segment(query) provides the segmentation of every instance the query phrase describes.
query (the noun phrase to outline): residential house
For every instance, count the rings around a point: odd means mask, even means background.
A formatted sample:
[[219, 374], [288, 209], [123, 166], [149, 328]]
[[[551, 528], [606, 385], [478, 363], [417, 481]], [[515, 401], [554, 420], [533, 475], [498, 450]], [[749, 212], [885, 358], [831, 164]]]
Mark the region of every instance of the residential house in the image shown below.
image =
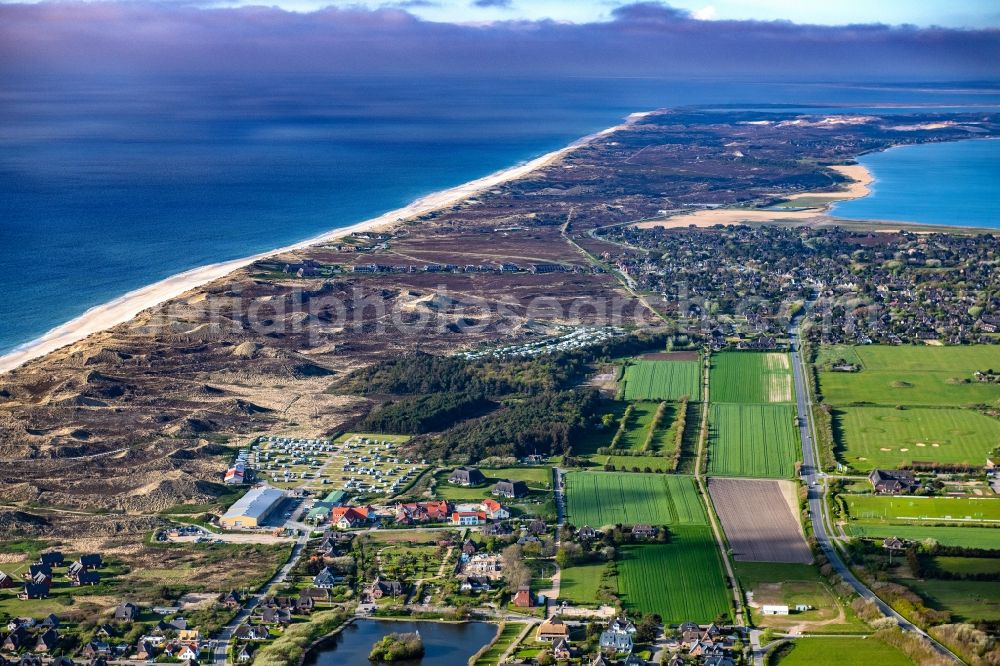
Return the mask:
[[331, 598], [331, 594], [328, 588], [311, 587], [303, 591], [302, 594], [310, 596], [314, 601], [321, 602], [329, 601]]
[[49, 567], [62, 566], [64, 562], [64, 556], [62, 552], [58, 551], [50, 551], [52, 552], [42, 553], [39, 558], [39, 563], [43, 564]]
[[18, 598], [22, 600], [37, 599], [41, 599], [48, 598], [50, 589], [48, 584], [27, 583], [24, 588], [24, 591], [19, 594]]
[[261, 614], [261, 619], [264, 624], [273, 624], [286, 625], [290, 624], [292, 619], [291, 614], [287, 609], [271, 608], [263, 608]]
[[152, 642], [146, 639], [138, 641], [135, 658], [141, 661], [150, 660], [156, 657], [157, 651]]
[[131, 623], [138, 619], [140, 612], [140, 608], [135, 604], [130, 602], [126, 602], [116, 607], [114, 614], [114, 619], [116, 622]]
[[89, 569], [99, 569], [103, 567], [103, 561], [101, 555], [97, 554], [86, 554], [81, 557], [79, 561], [86, 567]]
[[374, 516], [374, 512], [368, 507], [335, 507], [331, 512], [331, 524], [341, 529], [351, 529], [368, 523]]
[[573, 650], [570, 646], [566, 638], [560, 638], [553, 643], [553, 657], [557, 660], [570, 660], [573, 656]]
[[884, 539], [883, 543], [883, 547], [888, 550], [893, 551], [901, 551], [906, 549], [906, 542], [901, 539], [894, 537]]
[[315, 602], [312, 597], [303, 593], [298, 598], [295, 603], [295, 609], [298, 613], [305, 614], [311, 613], [315, 606]]
[[912, 492], [918, 486], [914, 473], [910, 471], [902, 470], [885, 470], [875, 469], [869, 475], [869, 479], [876, 494], [900, 494]]
[[486, 521], [486, 513], [479, 511], [456, 511], [452, 513], [451, 524], [458, 526], [465, 526], [478, 525]]
[[236, 590], [232, 590], [222, 597], [221, 601], [226, 608], [232, 610], [239, 608], [242, 604], [242, 598], [240, 593]]
[[14, 652], [19, 651], [26, 646], [27, 642], [31, 639], [31, 635], [23, 625], [19, 625], [18, 627], [10, 632], [5, 639], [2, 645], [3, 651]]
[[532, 606], [532, 599], [529, 586], [520, 586], [512, 598], [512, 602], [514, 606], [522, 608], [527, 608]]
[[60, 622], [59, 617], [51, 613], [45, 617], [40, 624], [41, 627], [48, 628], [57, 628], [60, 626]]
[[491, 491], [493, 495], [514, 499], [526, 496], [529, 492], [526, 484], [522, 481], [501, 480], [495, 485]]
[[246, 643], [242, 645], [237, 649], [235, 658], [237, 663], [249, 663], [252, 659], [253, 648], [251, 644]]
[[604, 655], [599, 653], [595, 657], [590, 663], [589, 666], [612, 666], [612, 664]]
[[313, 587], [320, 589], [329, 590], [344, 580], [344, 577], [334, 574], [329, 567], [324, 567], [313, 579]]
[[372, 599], [380, 599], [386, 596], [390, 596], [394, 598], [398, 597], [404, 594], [404, 588], [401, 582], [397, 581], [384, 581], [377, 577], [368, 587], [366, 591]]
[[592, 540], [597, 538], [598, 534], [596, 530], [588, 525], [586, 525], [579, 529], [577, 533], [577, 537], [582, 540]]
[[50, 576], [47, 576], [44, 572], [40, 571], [32, 578], [31, 582], [36, 584], [43, 585], [50, 585], [52, 581]]
[[539, 626], [536, 632], [536, 638], [540, 641], [555, 641], [568, 639], [569, 634], [569, 630], [566, 624], [561, 620], [555, 617], [552, 617], [542, 622]]
[[110, 645], [106, 642], [94, 640], [89, 642], [81, 651], [81, 655], [89, 659], [93, 659], [102, 656], [107, 657], [110, 653]]
[[704, 666], [735, 666], [735, 663], [732, 658], [725, 654], [711, 655], [704, 661]]
[[49, 628], [38, 636], [35, 645], [34, 652], [48, 652], [55, 649], [59, 641], [59, 635], [57, 630], [53, 628]]
[[627, 632], [619, 631], [609, 629], [602, 632], [599, 639], [600, 649], [604, 652], [611, 656], [624, 655], [631, 653], [633, 646], [633, 640], [632, 635]]
[[620, 662], [620, 666], [646, 666], [647, 662], [636, 654], [633, 653], [628, 655], [625, 660]]
[[242, 624], [237, 627], [233, 634], [236, 639], [244, 641], [253, 641], [266, 640], [269, 636], [269, 632], [267, 628], [261, 625], [246, 624]]
[[498, 502], [492, 499], [484, 499], [480, 505], [481, 511], [486, 514], [486, 517], [491, 520], [503, 520], [509, 518], [510, 516], [509, 512]]
[[441, 500], [439, 501], [417, 502], [400, 504], [396, 506], [394, 518], [397, 523], [406, 524], [447, 521], [450, 508], [448, 501]]
[[98, 584], [101, 579], [100, 573], [95, 571], [84, 571], [76, 576], [70, 583], [74, 586], [83, 586], [88, 585], [92, 586]]
[[28, 569], [25, 575], [25, 580], [34, 580], [38, 573], [43, 573], [51, 583], [52, 577], [52, 570], [50, 566], [46, 564], [39, 564], [38, 563], [29, 565]]
[[634, 624], [625, 617], [617, 617], [609, 624], [608, 629], [614, 631], [627, 633], [633, 636], [636, 632], [636, 628]]
[[529, 522], [528, 527], [528, 531], [533, 535], [543, 535], [548, 531], [548, 527], [543, 520], [536, 519]]
[[486, 482], [486, 477], [477, 469], [473, 467], [463, 466], [455, 469], [450, 475], [448, 479], [449, 483], [466, 487], [479, 485]]
[[465, 576], [461, 581], [460, 586], [460, 590], [464, 592], [474, 592], [474, 593], [491, 591], [490, 579], [483, 576]]
[[182, 662], [187, 661], [196, 661], [200, 652], [197, 643], [187, 643], [182, 645], [179, 651], [174, 654], [175, 658], [180, 659]]
[[486, 526], [483, 530], [483, 534], [486, 536], [507, 536], [513, 533], [513, 528], [507, 523], [497, 522]]
[[12, 577], [5, 573], [0, 570], [0, 589], [9, 589], [15, 587], [15, 583]]

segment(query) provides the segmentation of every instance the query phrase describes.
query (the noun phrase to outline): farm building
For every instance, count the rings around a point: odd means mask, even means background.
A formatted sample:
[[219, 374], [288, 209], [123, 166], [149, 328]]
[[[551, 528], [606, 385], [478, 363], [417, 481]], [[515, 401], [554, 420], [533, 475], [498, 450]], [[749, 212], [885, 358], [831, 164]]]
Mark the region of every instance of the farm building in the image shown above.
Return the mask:
[[537, 630], [536, 636], [538, 641], [554, 641], [568, 638], [569, 634], [569, 630], [566, 624], [556, 617], [552, 617], [541, 623]]
[[870, 473], [869, 479], [876, 494], [897, 494], [911, 492], [918, 486], [914, 473], [909, 471], [875, 469]]
[[236, 502], [230, 508], [220, 519], [220, 524], [226, 528], [250, 528], [260, 526], [274, 511], [284, 498], [285, 494], [282, 490], [266, 486], [262, 486], [251, 490]]
[[762, 606], [761, 611], [763, 615], [789, 615], [789, 607], [786, 605], [772, 605], [766, 604]]

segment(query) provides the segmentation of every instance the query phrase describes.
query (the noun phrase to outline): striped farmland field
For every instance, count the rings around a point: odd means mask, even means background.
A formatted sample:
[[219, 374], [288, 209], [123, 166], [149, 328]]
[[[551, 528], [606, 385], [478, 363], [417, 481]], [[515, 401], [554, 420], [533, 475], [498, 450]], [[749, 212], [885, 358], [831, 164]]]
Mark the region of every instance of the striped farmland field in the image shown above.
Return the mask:
[[654, 525], [707, 525], [707, 517], [691, 476], [675, 475], [598, 472], [571, 472], [566, 475], [567, 506], [568, 522], [577, 526], [589, 525], [593, 527], [618, 524], [631, 525], [642, 523]]
[[792, 388], [792, 376], [789, 355], [784, 353], [760, 352], [722, 352], [712, 356], [710, 376], [710, 398], [712, 402], [737, 403], [793, 403]]
[[624, 376], [625, 387], [623, 396], [627, 400], [678, 400], [687, 395], [693, 401], [700, 400], [701, 366], [698, 361], [672, 361], [642, 360], [634, 362], [627, 366]]
[[795, 462], [800, 459], [800, 441], [795, 423], [796, 408], [792, 405], [746, 404], [713, 404], [710, 409], [709, 454], [708, 472], [712, 475], [770, 478], [788, 478], [793, 475]]
[[671, 529], [672, 536], [670, 544], [655, 544], [623, 547], [618, 565], [618, 581], [619, 593], [625, 608], [659, 614], [666, 623], [675, 624], [687, 621], [706, 623], [713, 621], [720, 615], [729, 617], [731, 606], [724, 580], [719, 552], [709, 526], [684, 526]]

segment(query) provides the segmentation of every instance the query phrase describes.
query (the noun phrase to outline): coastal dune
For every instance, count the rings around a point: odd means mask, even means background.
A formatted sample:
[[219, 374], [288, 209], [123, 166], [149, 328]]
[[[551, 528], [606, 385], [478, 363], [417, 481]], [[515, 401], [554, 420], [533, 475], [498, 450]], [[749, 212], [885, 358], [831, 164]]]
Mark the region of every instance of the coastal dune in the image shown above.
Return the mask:
[[405, 206], [347, 227], [339, 228], [288, 246], [242, 258], [208, 265], [189, 270], [125, 294], [104, 304], [92, 308], [81, 315], [51, 330], [43, 336], [20, 346], [0, 358], [0, 373], [8, 372], [29, 361], [80, 341], [89, 336], [130, 320], [143, 311], [180, 296], [191, 290], [223, 277], [264, 258], [334, 240], [356, 232], [385, 229], [405, 220], [447, 207], [491, 188], [522, 178], [597, 139], [628, 127], [653, 112], [630, 114], [624, 122], [581, 138], [563, 147], [526, 162], [456, 186], [417, 199]]

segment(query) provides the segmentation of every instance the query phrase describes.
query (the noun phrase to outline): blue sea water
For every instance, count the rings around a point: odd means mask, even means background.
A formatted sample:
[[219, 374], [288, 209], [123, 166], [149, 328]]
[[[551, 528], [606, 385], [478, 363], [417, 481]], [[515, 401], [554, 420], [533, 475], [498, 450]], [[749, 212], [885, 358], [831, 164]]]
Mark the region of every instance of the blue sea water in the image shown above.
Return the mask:
[[906, 221], [930, 224], [1000, 228], [1000, 141], [988, 139], [904, 146], [863, 156], [858, 161], [870, 171], [875, 179], [869, 196], [836, 204], [832, 211], [834, 215], [849, 219]]
[[5, 267], [0, 312], [0, 355], [101, 303], [184, 270], [275, 248], [375, 216], [427, 194], [526, 160], [617, 122], [633, 111], [689, 104], [974, 105], [981, 107], [1000, 104], [1000, 91], [989, 89], [774, 84], [625, 78], [544, 80], [392, 77], [370, 78], [271, 77], [228, 80], [189, 77], [172, 79], [40, 80], [4, 81], [0, 89], [0, 263]]

